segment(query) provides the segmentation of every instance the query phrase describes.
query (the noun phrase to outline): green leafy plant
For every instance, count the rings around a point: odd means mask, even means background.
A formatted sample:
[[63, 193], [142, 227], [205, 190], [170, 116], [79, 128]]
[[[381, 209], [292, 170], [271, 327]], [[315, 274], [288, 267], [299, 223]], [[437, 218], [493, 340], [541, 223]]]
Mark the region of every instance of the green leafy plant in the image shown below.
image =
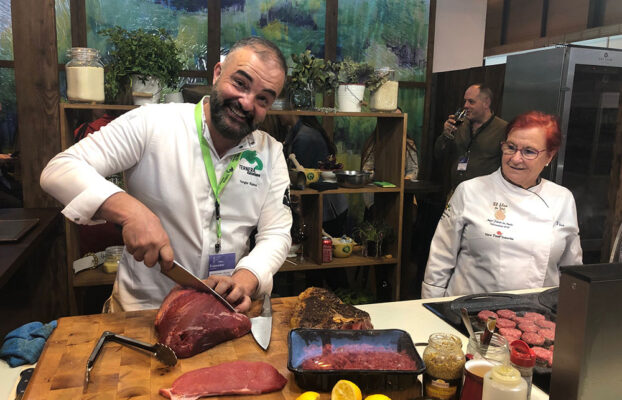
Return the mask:
[[118, 26], [100, 31], [99, 33], [110, 38], [113, 46], [110, 56], [110, 61], [106, 69], [105, 89], [107, 101], [114, 101], [119, 93], [127, 89], [131, 80], [131, 75], [138, 75], [143, 82], [151, 76], [158, 78], [163, 86], [176, 87], [179, 80], [179, 74], [182, 68], [180, 57], [181, 52], [170, 35], [163, 29], [148, 31], [141, 29], [128, 31]]
[[[370, 249], [371, 251], [371, 255], [377, 256], [381, 256], [383, 243], [385, 244], [390, 243], [395, 240], [393, 228], [381, 221], [370, 222], [368, 221], [364, 221], [354, 230], [354, 234], [363, 247], [366, 256]], [[370, 244], [374, 245], [371, 249], [366, 248]]]
[[291, 73], [291, 78], [289, 82], [290, 90], [305, 90], [310, 89], [316, 92], [322, 92], [332, 90], [338, 86], [337, 76], [338, 70], [338, 64], [313, 56], [308, 49], [304, 52], [299, 54], [292, 54], [291, 57], [294, 64]]
[[374, 68], [368, 63], [361, 63], [354, 61], [347, 57], [345, 60], [339, 63], [338, 72], [338, 81], [342, 84], [365, 84], [374, 72]]

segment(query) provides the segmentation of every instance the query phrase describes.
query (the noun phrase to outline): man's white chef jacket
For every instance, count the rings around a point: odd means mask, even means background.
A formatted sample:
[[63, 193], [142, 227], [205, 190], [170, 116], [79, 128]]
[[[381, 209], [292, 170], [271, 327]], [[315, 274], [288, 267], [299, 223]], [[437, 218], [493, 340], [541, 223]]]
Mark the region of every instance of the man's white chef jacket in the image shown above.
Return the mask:
[[[213, 254], [216, 241], [216, 222], [213, 214], [215, 201], [206, 173], [194, 117], [194, 104], [170, 104], [144, 106], [128, 112], [52, 159], [41, 175], [42, 188], [66, 205], [63, 214], [78, 224], [94, 224], [93, 215], [107, 198], [121, 189], [103, 178], [124, 170], [127, 192], [138, 199], [158, 216], [171, 241], [176, 260], [203, 279], [208, 276], [209, 255]], [[233, 155], [248, 150], [256, 151], [256, 158], [242, 157], [230, 180], [221, 194], [222, 253], [235, 253], [236, 269], [243, 268], [252, 272], [260, 282], [256, 295], [271, 292], [272, 278], [285, 260], [290, 245], [291, 211], [285, 198], [290, 182], [281, 144], [264, 132], [255, 131], [220, 159], [214, 148], [204, 117], [203, 130], [210, 148], [216, 175], [219, 180]], [[120, 264], [112, 294], [127, 311], [158, 307], [175, 283], [160, 273], [160, 267], [148, 268], [125, 251]], [[255, 248], [249, 253], [249, 236], [255, 225], [258, 230]]]
[[568, 189], [543, 179], [535, 186], [526, 190], [506, 181], [499, 169], [492, 174], [465, 181], [458, 186], [441, 217], [432, 241], [422, 289], [422, 298], [450, 296], [552, 286], [559, 286], [559, 265], [577, 265], [582, 263], [582, 253], [574, 198]]

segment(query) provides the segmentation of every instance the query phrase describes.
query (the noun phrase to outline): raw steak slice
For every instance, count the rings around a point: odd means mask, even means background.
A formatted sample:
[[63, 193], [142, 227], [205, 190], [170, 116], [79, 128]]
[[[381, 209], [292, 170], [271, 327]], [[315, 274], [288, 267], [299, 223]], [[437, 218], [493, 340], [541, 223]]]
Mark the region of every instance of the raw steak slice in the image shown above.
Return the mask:
[[553, 360], [553, 352], [544, 348], [536, 346], [532, 347], [536, 355], [537, 362], [541, 364], [546, 364], [544, 365], [552, 366]]
[[501, 309], [496, 311], [499, 317], [508, 319], [512, 319], [516, 317], [516, 313], [514, 311], [507, 309]]
[[552, 342], [555, 340], [555, 331], [551, 329], [540, 329], [538, 332], [538, 334], [542, 336], [545, 340]]
[[499, 334], [500, 334], [507, 339], [510, 344], [512, 340], [520, 339], [522, 333], [520, 330], [513, 328], [499, 328]]
[[516, 326], [516, 322], [506, 318], [498, 318], [497, 321], [496, 326], [499, 328], [513, 328]]
[[555, 330], [556, 326], [556, 323], [551, 321], [545, 320], [537, 320], [535, 321], [534, 321], [536, 325], [542, 328]]
[[477, 315], [480, 320], [484, 322], [486, 322], [488, 318], [492, 316], [493, 317], [497, 318], [498, 316], [497, 314], [492, 311], [488, 310], [481, 310]]
[[159, 342], [170, 347], [179, 358], [187, 358], [206, 350], [222, 342], [245, 335], [250, 331], [251, 324], [249, 318], [242, 314], [232, 312], [227, 308], [211, 294], [197, 291], [193, 289], [174, 287], [164, 300], [155, 319], [155, 327], [158, 334]]
[[171, 388], [163, 388], [158, 392], [163, 396], [175, 400], [193, 400], [203, 397], [227, 395], [254, 395], [281, 390], [288, 381], [271, 365], [264, 362], [234, 361], [209, 367], [193, 370], [183, 374], [174, 381]]
[[545, 340], [542, 336], [537, 333], [533, 332], [524, 332], [521, 337], [521, 339], [530, 345], [534, 345], [539, 346], [543, 345]]
[[519, 329], [524, 332], [537, 332], [539, 328], [532, 322], [527, 322], [523, 323], [520, 323], [518, 326]]
[[536, 320], [543, 320], [547, 318], [543, 315], [539, 313], [535, 312], [525, 312], [524, 315], [525, 318], [535, 321]]
[[373, 329], [370, 317], [368, 313], [350, 305], [344, 303], [333, 293], [326, 289], [314, 287], [308, 288], [299, 295], [290, 320], [290, 327], [295, 328], [336, 329], [347, 329], [356, 330]]

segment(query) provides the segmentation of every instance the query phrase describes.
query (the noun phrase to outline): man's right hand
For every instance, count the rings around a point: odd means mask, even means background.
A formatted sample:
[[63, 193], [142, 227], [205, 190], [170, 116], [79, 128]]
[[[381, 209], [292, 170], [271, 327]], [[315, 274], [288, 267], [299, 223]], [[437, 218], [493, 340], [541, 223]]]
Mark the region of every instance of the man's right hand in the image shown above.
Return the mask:
[[449, 138], [452, 139], [454, 138], [455, 132], [457, 130], [455, 116], [454, 114], [450, 114], [444, 124], [443, 134]]
[[157, 216], [142, 203], [125, 192], [118, 192], [106, 199], [95, 215], [105, 220], [122, 226], [122, 236], [128, 252], [133, 255], [135, 261], [142, 261], [147, 267], [152, 267], [159, 261], [162, 270], [167, 270], [171, 268], [174, 257], [174, 253], [169, 238]]

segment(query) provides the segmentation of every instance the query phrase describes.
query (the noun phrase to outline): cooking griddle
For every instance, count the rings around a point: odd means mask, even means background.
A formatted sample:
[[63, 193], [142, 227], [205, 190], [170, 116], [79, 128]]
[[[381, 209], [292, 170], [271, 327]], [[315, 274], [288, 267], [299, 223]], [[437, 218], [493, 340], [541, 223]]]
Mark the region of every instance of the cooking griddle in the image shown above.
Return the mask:
[[[556, 322], [557, 303], [559, 288], [557, 287], [542, 292], [530, 294], [486, 293], [463, 296], [452, 301], [428, 303], [422, 305], [464, 335], [468, 337], [469, 335], [462, 321], [460, 311], [463, 307], [467, 309], [474, 331], [483, 331], [484, 323], [477, 318], [477, 313], [483, 310], [491, 310], [508, 309], [520, 314], [528, 311], [541, 313], [549, 320]], [[548, 394], [549, 391], [551, 368], [536, 366], [534, 370], [533, 383]]]

